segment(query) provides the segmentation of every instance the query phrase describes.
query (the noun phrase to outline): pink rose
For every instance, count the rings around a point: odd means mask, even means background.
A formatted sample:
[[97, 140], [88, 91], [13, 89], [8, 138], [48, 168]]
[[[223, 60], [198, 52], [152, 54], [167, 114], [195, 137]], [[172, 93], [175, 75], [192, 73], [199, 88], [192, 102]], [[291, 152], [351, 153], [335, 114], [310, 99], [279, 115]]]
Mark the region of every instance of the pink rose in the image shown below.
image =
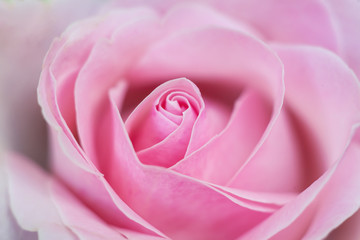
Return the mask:
[[136, 1], [112, 3], [99, 15], [71, 25], [51, 46], [45, 59], [38, 89], [38, 98], [50, 132], [51, 174], [44, 173], [19, 155], [7, 152], [5, 166], [10, 209], [20, 227], [28, 231], [37, 231], [41, 239], [81, 239], [290, 239], [359, 239], [360, 175], [360, 133], [358, 129], [360, 121], [360, 55], [357, 50], [360, 40], [360, 3], [356, 1], [335, 2], [305, 1], [236, 1], [222, 2], [213, 0], [193, 2], [155, 1], [147, 6], [137, 6]]

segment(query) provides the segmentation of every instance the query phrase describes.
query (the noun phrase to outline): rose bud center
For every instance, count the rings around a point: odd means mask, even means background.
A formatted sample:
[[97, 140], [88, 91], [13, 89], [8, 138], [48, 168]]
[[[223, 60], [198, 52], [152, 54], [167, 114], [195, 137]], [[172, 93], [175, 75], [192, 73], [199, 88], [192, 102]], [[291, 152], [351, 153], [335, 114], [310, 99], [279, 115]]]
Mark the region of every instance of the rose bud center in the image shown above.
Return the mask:
[[178, 161], [182, 159], [185, 155], [193, 127], [203, 103], [200, 93], [196, 86], [186, 79], [179, 79], [165, 83], [156, 89], [136, 107], [127, 120], [126, 125], [129, 135], [140, 161], [145, 164], [157, 165], [165, 167], [170, 167]]

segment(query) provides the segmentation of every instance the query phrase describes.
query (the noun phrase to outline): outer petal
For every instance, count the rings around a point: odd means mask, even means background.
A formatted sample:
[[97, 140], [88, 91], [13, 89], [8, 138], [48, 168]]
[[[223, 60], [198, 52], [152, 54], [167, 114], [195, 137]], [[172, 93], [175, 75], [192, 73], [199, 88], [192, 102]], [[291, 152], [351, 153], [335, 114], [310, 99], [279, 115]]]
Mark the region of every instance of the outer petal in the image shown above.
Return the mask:
[[[327, 1], [318, 0], [314, 1], [309, 0], [301, 1], [281, 1], [275, 0], [263, 2], [259, 1], [233, 0], [233, 1], [205, 0], [198, 0], [198, 2], [210, 5], [239, 21], [244, 22], [257, 30], [261, 36], [271, 41], [301, 44], [306, 44], [323, 47], [331, 50], [343, 57], [350, 67], [354, 69], [355, 73], [360, 77], [360, 54], [353, 50], [358, 48], [360, 33], [359, 27], [360, 21], [359, 13], [360, 9], [360, 5], [358, 1], [354, 0], [339, 1], [335, 0]], [[113, 4], [123, 6], [146, 5], [152, 6], [160, 12], [166, 12], [175, 5], [183, 4], [185, 1], [173, 0], [153, 0], [149, 1], [139, 0], [126, 0]]]
[[282, 239], [292, 237], [291, 239], [322, 239], [331, 231], [352, 215], [359, 209], [360, 201], [360, 192], [358, 191], [360, 182], [359, 176], [360, 142], [360, 134], [358, 126], [354, 129], [353, 136], [344, 153], [331, 167], [330, 169], [294, 200], [289, 203], [251, 231], [239, 239], [268, 239], [274, 237], [271, 239]]
[[81, 68], [79, 74], [75, 80], [75, 86], [74, 90], [76, 114], [76, 121], [79, 135], [79, 139], [83, 148], [90, 158], [97, 164], [96, 159], [96, 147], [99, 143], [95, 140], [98, 134], [95, 130], [102, 114], [102, 105], [106, 101], [107, 91], [126, 75], [128, 69], [141, 55], [144, 50], [157, 36], [156, 26], [158, 25], [158, 20], [156, 15], [150, 9], [126, 9], [122, 11], [110, 13], [111, 17], [103, 22], [104, 28], [108, 25], [114, 25], [116, 26], [112, 31], [109, 38], [101, 39], [105, 36], [98, 36], [97, 42], [92, 48], [88, 58], [85, 63]]
[[287, 93], [285, 100], [289, 108], [304, 127], [308, 126], [312, 138], [320, 144], [314, 143], [321, 152], [319, 157], [325, 161], [321, 163], [325, 168], [329, 167], [342, 152], [352, 131], [352, 126], [360, 121], [360, 84], [353, 72], [339, 57], [325, 49], [307, 46], [274, 46], [285, 65], [285, 83], [287, 87]]
[[243, 0], [237, 0], [229, 1], [224, 5], [222, 1], [214, 0], [213, 4], [235, 18], [247, 22], [258, 30], [269, 41], [285, 43], [305, 44], [319, 46], [326, 48], [335, 52], [339, 50], [338, 38], [335, 27], [330, 14], [326, 6], [322, 1], [316, 0], [289, 1], [285, 0], [272, 0], [264, 2], [260, 0], [251, 1]]
[[[359, 162], [359, 130], [355, 131], [352, 126], [360, 121], [360, 108], [359, 103], [360, 93], [358, 81], [352, 71], [335, 55], [323, 49], [304, 46], [293, 46], [283, 47], [277, 46], [277, 50], [285, 65], [285, 79], [287, 86], [286, 105], [293, 110], [301, 124], [299, 129], [309, 129], [302, 134], [312, 134], [307, 138], [312, 140], [318, 155], [313, 155], [312, 161], [320, 163], [322, 169], [328, 169], [322, 176], [294, 200], [288, 203], [285, 207], [278, 211], [257, 228], [243, 237], [252, 239], [273, 237], [278, 240], [292, 235], [296, 239], [300, 238], [311, 239], [321, 239], [358, 210], [360, 201], [358, 188], [359, 188], [358, 170]], [[349, 139], [353, 134], [353, 139], [349, 144]], [[342, 151], [347, 147], [346, 153]]]
[[[297, 1], [275, 0], [265, 1], [257, 0], [253, 1], [243, 0], [230, 0], [226, 1], [216, 0], [197, 0], [197, 2], [208, 4], [240, 22], [244, 22], [254, 28], [263, 36], [268, 40], [278, 42], [305, 44], [321, 46], [336, 52], [339, 50], [338, 36], [336, 33], [336, 27], [326, 5], [321, 0], [307, 0]], [[173, 0], [153, 0], [149, 1], [139, 0], [125, 0], [118, 4], [124, 6], [145, 5], [149, 5], [155, 8], [160, 12], [167, 12], [171, 7], [185, 1]]]
[[[302, 171], [303, 181], [296, 184], [302, 184], [296, 189], [301, 191], [322, 174], [341, 155], [350, 135], [352, 126], [360, 121], [360, 86], [355, 75], [338, 56], [324, 49], [310, 46], [279, 46], [274, 46], [283, 62], [285, 69], [285, 81], [286, 89], [284, 114], [288, 117], [287, 121], [274, 128], [273, 134], [244, 169], [239, 172], [230, 186], [251, 190], [268, 191], [281, 191], [283, 184], [290, 186], [291, 178]], [[285, 130], [291, 132], [298, 141], [297, 146], [299, 153], [297, 160], [291, 165], [285, 164], [294, 158], [290, 158], [291, 155], [277, 155], [278, 150], [284, 147], [278, 144], [284, 140], [278, 133]], [[292, 127], [286, 130], [287, 123]]]
[[[158, 231], [141, 219], [118, 198], [94, 164], [96, 159], [93, 154], [95, 149], [85, 153], [76, 138], [75, 109], [64, 93], [73, 93], [77, 74], [85, 62], [89, 66], [82, 71], [82, 76], [90, 76], [88, 81], [94, 80], [88, 70], [94, 62], [93, 55], [104, 57], [104, 50], [117, 60], [119, 56], [115, 56], [117, 51], [111, 51], [113, 42], [102, 39], [90, 54], [90, 59], [86, 60], [92, 45], [97, 38], [114, 36], [114, 41], [122, 41], [122, 38], [117, 38], [123, 31], [130, 30], [125, 27], [115, 31], [113, 27], [117, 25], [116, 21], [109, 24], [97, 31], [94, 30], [94, 21], [99, 23], [104, 19], [90, 19], [83, 25], [79, 24], [72, 26], [73, 33], [69, 30], [64, 34], [64, 38], [54, 42], [44, 64], [44, 68], [38, 90], [39, 101], [46, 119], [52, 128], [51, 134], [53, 146], [53, 166], [56, 172], [76, 193], [80, 194], [85, 198], [85, 202], [97, 210], [100, 216], [118, 226], [125, 226], [129, 228], [147, 232]], [[82, 119], [90, 114], [89, 118], [84, 120], [83, 126], [88, 127], [88, 122], [93, 123], [93, 113], [88, 106], [81, 106], [81, 113], [87, 113], [80, 115]], [[127, 24], [128, 17], [134, 16], [136, 10], [126, 10], [114, 13], [110, 16], [124, 16]], [[88, 95], [81, 91], [81, 96], [86, 96], [82, 100], [92, 100], [91, 103], [96, 104], [96, 95]], [[79, 38], [90, 36], [89, 42], [83, 45], [79, 44]], [[79, 83], [83, 90], [88, 90], [85, 85], [86, 78]], [[105, 73], [96, 68], [96, 77]], [[89, 135], [99, 134], [91, 131], [85, 133]], [[118, 45], [122, 50], [127, 50], [126, 46]], [[73, 45], [81, 47], [76, 52]], [[114, 81], [117, 76], [111, 75], [113, 78], [108, 81]], [[84, 144], [89, 147], [85, 142], [90, 139], [86, 138]], [[94, 35], [89, 34], [94, 31]], [[106, 208], [101, 207], [105, 204]]]
[[[117, 195], [101, 173], [93, 166], [89, 160], [79, 148], [76, 148], [63, 130], [53, 122], [55, 130], [51, 130], [52, 162], [54, 171], [87, 205], [106, 221], [111, 223], [116, 226], [148, 233], [154, 232], [156, 234], [162, 235], [160, 232], [141, 218], [122, 201]], [[104, 154], [101, 156], [108, 160], [105, 166], [111, 167], [109, 159]], [[124, 90], [125, 85], [119, 85], [120, 93]], [[107, 169], [105, 167], [102, 172], [106, 173]], [[103, 146], [110, 146], [108, 144]], [[106, 208], [103, 207], [105, 204]]]
[[[48, 186], [50, 179], [28, 159], [25, 159], [19, 156], [11, 154], [12, 155], [5, 155], [8, 186], [9, 201], [12, 212], [20, 226], [27, 231], [39, 231], [39, 237], [44, 236], [48, 236], [48, 229], [54, 230], [53, 234], [72, 239], [79, 239], [62, 222], [55, 207], [52, 202], [48, 190]], [[27, 199], [27, 204], [24, 204], [24, 199]]]
[[332, 0], [328, 1], [323, 2], [328, 5], [332, 14], [336, 28], [340, 46], [340, 56], [344, 58], [349, 65], [355, 72], [360, 79], [360, 53], [356, 50], [359, 49], [360, 37], [360, 27], [359, 29], [360, 21], [360, 2], [356, 0], [345, 0], [343, 1]]
[[330, 240], [343, 239], [345, 240], [358, 239], [360, 238], [360, 227], [359, 229], [360, 223], [360, 210], [358, 210], [355, 214], [348, 219], [332, 232], [328, 236], [326, 239]]
[[[6, 169], [8, 177], [8, 187], [11, 209], [16, 219], [22, 228], [31, 231], [38, 231], [39, 239], [89, 239], [93, 240], [98, 239], [128, 239], [129, 236], [136, 239], [155, 239], [154, 237], [114, 227], [106, 223], [80, 202], [65, 188], [62, 185], [39, 169], [28, 160], [14, 154], [6, 155]], [[28, 200], [24, 205], [24, 199]]]
[[0, 236], [6, 239], [20, 239], [20, 237], [30, 240], [35, 239], [39, 238], [37, 233], [24, 230], [17, 222], [10, 208], [8, 190], [8, 185], [5, 167], [5, 161], [3, 152], [0, 144], [0, 223], [1, 221], [0, 230]]

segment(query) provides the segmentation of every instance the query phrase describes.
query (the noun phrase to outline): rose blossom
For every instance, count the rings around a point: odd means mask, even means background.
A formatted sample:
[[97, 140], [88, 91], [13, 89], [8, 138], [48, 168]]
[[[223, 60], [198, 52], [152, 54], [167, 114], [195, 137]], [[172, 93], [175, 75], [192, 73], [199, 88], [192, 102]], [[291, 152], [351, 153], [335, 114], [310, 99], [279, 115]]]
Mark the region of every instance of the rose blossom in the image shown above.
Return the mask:
[[[39, 102], [50, 129], [52, 175], [46, 175], [16, 154], [6, 154], [6, 166], [10, 207], [19, 225], [29, 231], [36, 231], [45, 239], [57, 236], [61, 239], [167, 238], [176, 239], [322, 239], [335, 229], [330, 237], [354, 237], [360, 202], [359, 136], [358, 127], [360, 119], [359, 56], [351, 47], [359, 45], [352, 39], [358, 39], [360, 34], [354, 30], [358, 19], [352, 16], [356, 3], [352, 9], [333, 3], [302, 1], [295, 2], [271, 1], [262, 4], [252, 1], [193, 3], [155, 3], [154, 8], [130, 6], [125, 1], [111, 7], [98, 16], [71, 25], [63, 35], [54, 41], [45, 59], [38, 89]], [[23, 204], [23, 199], [28, 199], [29, 204]]]

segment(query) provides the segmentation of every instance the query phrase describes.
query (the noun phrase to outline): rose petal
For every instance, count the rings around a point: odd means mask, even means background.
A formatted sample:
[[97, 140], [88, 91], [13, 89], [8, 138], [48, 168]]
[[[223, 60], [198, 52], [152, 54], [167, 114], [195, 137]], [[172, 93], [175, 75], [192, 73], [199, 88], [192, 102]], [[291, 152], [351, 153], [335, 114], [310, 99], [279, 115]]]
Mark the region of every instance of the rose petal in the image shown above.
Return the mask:
[[221, 7], [228, 14], [238, 19], [245, 21], [253, 26], [267, 38], [267, 40], [278, 42], [302, 44], [321, 46], [336, 52], [339, 50], [338, 37], [330, 14], [325, 4], [321, 1], [306, 0], [302, 1], [290, 2], [285, 0], [259, 1], [234, 0], [226, 4], [222, 4], [217, 0], [213, 3]]
[[245, 164], [238, 170], [228, 182], [229, 187], [252, 191], [269, 192], [281, 193], [288, 192], [297, 193], [303, 190], [309, 183], [303, 179], [312, 179], [312, 174], [304, 160], [303, 145], [297, 138], [296, 126], [292, 123], [285, 106], [281, 112], [269, 134], [260, 148], [257, 148], [247, 160]]
[[[339, 51], [339, 41], [331, 14], [325, 2], [318, 0], [307, 0], [290, 2], [285, 0], [272, 0], [264, 2], [260, 0], [256, 1], [240, 0], [230, 0], [225, 2], [220, 0], [199, 0], [191, 2], [196, 2], [208, 4], [239, 22], [244, 22], [253, 28], [268, 40], [276, 42], [297, 43], [321, 46], [331, 50], [335, 52]], [[114, 5], [123, 6], [130, 6], [145, 5], [153, 7], [162, 13], [167, 11], [183, 1], [176, 0], [152, 0], [148, 1], [138, 0], [124, 0], [119, 3], [114, 3]]]
[[35, 232], [31, 232], [24, 229], [18, 224], [11, 210], [9, 201], [8, 186], [9, 185], [7, 179], [5, 161], [5, 156], [3, 148], [2, 150], [3, 145], [0, 145], [0, 220], [1, 224], [0, 227], [0, 235], [6, 239], [20, 239], [20, 237], [31, 240], [34, 239], [38, 239], [38, 234]]
[[[70, 239], [77, 239], [77, 238], [66, 225], [64, 225], [59, 215], [50, 198], [48, 190], [49, 178], [32, 164], [29, 160], [13, 154], [8, 154], [5, 156], [6, 162], [6, 169], [8, 176], [8, 188], [10, 207], [17, 221], [22, 228], [29, 231], [39, 231], [39, 238], [49, 236], [47, 229], [51, 229], [53, 235], [56, 235]], [[24, 198], [28, 201], [29, 204], [24, 204]]]
[[154, 26], [157, 24], [156, 17], [152, 11], [143, 9], [139, 10], [124, 10], [124, 13], [113, 13], [115, 19], [107, 19], [104, 24], [123, 23], [113, 30], [112, 35], [109, 39], [102, 39], [98, 41], [92, 49], [89, 57], [79, 73], [75, 85], [75, 93], [76, 119], [79, 132], [79, 137], [85, 151], [92, 159], [96, 159], [96, 146], [99, 144], [95, 141], [97, 132], [95, 130], [101, 115], [102, 105], [106, 99], [106, 94], [109, 88], [117, 82], [121, 76], [125, 75], [128, 66], [139, 57], [143, 50], [154, 37], [155, 33]]
[[215, 8], [208, 4], [201, 4], [200, 2], [192, 1], [194, 2], [187, 1], [189, 2], [183, 1], [185, 2], [179, 2], [166, 12], [166, 14], [164, 17], [164, 28], [171, 34], [181, 34], [184, 32], [211, 26], [215, 28], [215, 26], [242, 32], [252, 36], [261, 39], [262, 35], [249, 25], [244, 23], [240, 20], [236, 20], [236, 21], [227, 15], [220, 12]]
[[[354, 74], [337, 56], [329, 51], [319, 48], [307, 46], [279, 46], [275, 47], [284, 63], [285, 69], [286, 97], [285, 97], [286, 107], [281, 115], [288, 115], [284, 121], [275, 126], [274, 131], [263, 148], [259, 150], [246, 167], [239, 172], [230, 186], [249, 190], [270, 191], [300, 191], [305, 188], [329, 168], [342, 152], [345, 146], [353, 125], [360, 121], [360, 87]], [[290, 142], [295, 143], [294, 153], [298, 152], [298, 155], [293, 156], [287, 147]], [[285, 137], [291, 137], [290, 141]]]
[[[118, 196], [103, 176], [97, 171], [88, 170], [91, 166], [84, 167], [83, 156], [70, 144], [68, 139], [63, 135], [61, 131], [57, 132], [52, 131], [51, 138], [52, 142], [52, 162], [55, 173], [89, 206], [102, 218], [116, 226], [138, 231], [144, 233], [152, 233], [162, 235], [161, 233], [152, 226], [146, 222], [130, 209]], [[111, 161], [107, 161], [106, 165], [102, 165], [105, 167], [111, 167]], [[125, 85], [121, 84], [118, 88], [122, 89]], [[104, 172], [107, 170], [104, 167]]]
[[[52, 74], [56, 88], [56, 92], [57, 100], [61, 114], [71, 132], [77, 138], [78, 130], [82, 133], [82, 126], [76, 126], [74, 90], [75, 86], [75, 80], [79, 78], [76, 82], [81, 87], [82, 81], [82, 76], [90, 73], [97, 77], [103, 74], [98, 67], [91, 67], [91, 71], [86, 71], [87, 67], [83, 68], [84, 64], [92, 65], [93, 54], [100, 58], [112, 43], [103, 38], [111, 39], [112, 34], [117, 35], [116, 28], [120, 27], [118, 21], [128, 25], [131, 18], [134, 22], [146, 13], [150, 12], [143, 9], [133, 9], [131, 10], [116, 11], [103, 16], [103, 19], [99, 17], [82, 22], [74, 25], [65, 32], [60, 40], [56, 41], [50, 51], [45, 62], [45, 69], [43, 78], [50, 78]], [[97, 164], [93, 148], [88, 149], [87, 138], [82, 137], [81, 141], [94, 163]], [[84, 96], [81, 100], [87, 100], [86, 92], [92, 91], [85, 89], [77, 95]], [[86, 110], [89, 103], [80, 105], [77, 110], [79, 112]], [[82, 125], [87, 126], [88, 121], [94, 121], [89, 116]], [[99, 39], [102, 39], [92, 51], [91, 50]], [[113, 71], [107, 73], [118, 74], [113, 67]], [[91, 98], [96, 101], [96, 94]], [[93, 134], [91, 130], [86, 134]], [[94, 78], [88, 77], [89, 81]], [[89, 82], [87, 86], [92, 86]], [[50, 69], [49, 73], [45, 72]], [[78, 72], [82, 69], [81, 74]], [[106, 86], [109, 84], [102, 84]]]
[[[24, 228], [28, 230], [34, 231], [43, 225], [61, 222], [60, 218], [49, 200], [47, 189], [49, 178], [38, 169], [28, 160], [14, 154], [5, 155], [6, 163], [6, 168], [8, 176], [9, 192], [10, 203], [12, 210], [20, 225]], [[28, 204], [23, 204], [23, 199], [27, 199], [32, 206], [30, 208]]]
[[[304, 239], [321, 239], [328, 235], [333, 229], [337, 227], [356, 212], [360, 207], [360, 195], [358, 189], [360, 189], [360, 179], [358, 174], [360, 168], [354, 166], [359, 165], [360, 147], [359, 143], [360, 137], [359, 132], [356, 132], [351, 144], [348, 148], [343, 157], [342, 163], [339, 164], [337, 171], [319, 196], [321, 199], [317, 204], [315, 217], [312, 217], [312, 223], [305, 234]], [[346, 159], [350, 159], [348, 164], [343, 163]]]
[[356, 239], [360, 238], [360, 227], [359, 229], [360, 221], [360, 211], [358, 210], [355, 214], [348, 219], [337, 228], [329, 234], [329, 235], [326, 239], [330, 240], [341, 239], [347, 240]]
[[[53, 152], [52, 154], [54, 159], [53, 163], [55, 172], [76, 192], [85, 196], [85, 200], [89, 205], [94, 207], [103, 218], [108, 220], [119, 226], [124, 226], [144, 232], [156, 232], [155, 234], [161, 234], [149, 224], [145, 222], [134, 213], [119, 199], [94, 165], [92, 161], [88, 158], [65, 122], [60, 112], [57, 101], [56, 90], [57, 79], [55, 77], [57, 71], [49, 71], [49, 66], [55, 58], [61, 59], [60, 55], [53, 54], [59, 49], [63, 47], [64, 42], [58, 41], [54, 43], [54, 48], [49, 52], [48, 57], [45, 62], [45, 67], [38, 90], [39, 101], [46, 119], [53, 128], [52, 132]], [[71, 36], [70, 42], [79, 37], [77, 36]], [[105, 204], [108, 208], [101, 208]], [[84, 192], [87, 187], [89, 191]], [[85, 32], [88, 30], [85, 26]], [[62, 59], [66, 59], [65, 55]], [[65, 106], [70, 108], [72, 106]]]
[[[109, 28], [104, 28], [97, 31], [93, 28], [99, 20], [97, 19], [89, 19], [84, 22], [72, 25], [62, 36], [62, 38], [54, 41], [48, 53], [44, 63], [44, 69], [42, 79], [53, 78], [52, 80], [48, 79], [44, 81], [46, 83], [40, 83], [39, 94], [39, 101], [44, 105], [48, 103], [42, 99], [43, 92], [41, 92], [41, 87], [48, 85], [49, 90], [44, 89], [48, 95], [52, 94], [58, 98], [58, 103], [61, 114], [60, 120], [62, 117], [65, 121], [67, 126], [76, 137], [77, 135], [77, 130], [75, 124], [75, 114], [73, 94], [74, 82], [79, 71], [86, 60], [89, 52], [97, 36], [103, 34], [109, 34]], [[53, 100], [48, 98], [50, 105], [54, 105]], [[83, 42], [83, 37], [87, 38], [87, 41]], [[46, 118], [51, 114], [45, 114]], [[53, 83], [53, 87], [49, 85]], [[46, 111], [45, 107], [42, 111]]]
[[359, 139], [360, 134], [358, 126], [353, 131], [353, 136], [344, 153], [331, 167], [331, 168], [294, 200], [286, 205], [252, 230], [238, 239], [268, 239], [272, 237], [275, 239], [282, 239], [291, 235], [295, 239], [303, 238], [304, 239], [323, 239], [331, 230], [335, 228], [359, 209], [360, 198], [359, 187], [360, 180], [358, 160], [360, 156]]
[[360, 79], [360, 55], [358, 52], [353, 50], [358, 48], [360, 40], [360, 31], [359, 27], [360, 21], [360, 5], [359, 1], [353, 0], [348, 0], [339, 2], [335, 0], [332, 0], [323, 2], [330, 7], [330, 13], [332, 14], [336, 28], [340, 46], [340, 55], [349, 65], [355, 72]]
[[276, 206], [281, 207], [287, 203], [291, 200], [292, 200], [298, 195], [295, 193], [282, 193], [270, 192], [248, 191], [240, 189], [231, 188], [231, 187], [220, 186], [212, 184], [212, 186], [219, 189], [219, 190], [241, 199], [245, 199], [249, 201], [253, 201], [259, 203], [263, 203], [263, 204], [272, 206], [276, 209]]
[[261, 99], [258, 95], [253, 93], [244, 93], [240, 100], [235, 105], [233, 113], [228, 125], [222, 132], [201, 148], [189, 155], [183, 160], [171, 168], [174, 170], [189, 176], [219, 184], [223, 184], [227, 183], [245, 161], [253, 150], [263, 134], [270, 120], [271, 115], [271, 111]]
[[114, 227], [110, 225], [105, 224], [101, 219], [88, 209], [84, 207], [81, 203], [70, 194], [58, 185], [52, 183], [50, 191], [50, 194], [59, 212], [59, 214], [66, 225], [82, 239], [126, 239], [130, 236], [137, 239], [140, 237], [143, 239], [158, 239], [157, 237], [140, 233], [134, 232], [124, 229]]
[[[103, 218], [111, 222], [115, 225], [125, 226], [131, 229], [135, 229], [144, 232], [159, 232], [145, 222], [130, 210], [117, 196], [99, 172], [87, 158], [80, 147], [76, 142], [63, 120], [59, 112], [54, 94], [54, 78], [46, 78], [43, 76], [39, 85], [38, 92], [39, 100], [45, 117], [52, 128], [51, 135], [52, 139], [50, 138], [52, 145], [52, 162], [54, 171], [76, 192], [82, 195], [89, 206], [93, 206]], [[46, 70], [43, 74], [49, 74]], [[105, 208], [101, 207], [104, 205], [108, 206]]]
[[[119, 10], [108, 13], [98, 17], [92, 18], [73, 24], [62, 34], [61, 38], [56, 41], [56, 47], [52, 46], [48, 55], [45, 61], [45, 69], [50, 67], [50, 70], [56, 80], [58, 102], [61, 113], [67, 124], [74, 134], [77, 134], [77, 126], [76, 128], [74, 91], [75, 83], [80, 71], [90, 56], [92, 49], [100, 38], [104, 42], [106, 38], [110, 40], [113, 33], [119, 26], [118, 22], [126, 23], [132, 19], [137, 19], [139, 15], [143, 15], [146, 11], [143, 9], [132, 9], [130, 10]], [[98, 45], [104, 44], [103, 42]]]
[[352, 71], [340, 58], [330, 52], [323, 49], [307, 46], [277, 46], [275, 47], [284, 63], [286, 71], [285, 76], [285, 80], [287, 88], [286, 102], [304, 127], [309, 128], [309, 132], [312, 132], [312, 137], [316, 142], [316, 148], [321, 151], [322, 164], [325, 168], [329, 167], [342, 152], [350, 135], [352, 126], [356, 123], [360, 121], [360, 104], [358, 100], [360, 96], [360, 85], [358, 80]]
[[188, 144], [185, 156], [187, 156], [197, 150], [218, 134], [225, 128], [229, 121], [231, 114], [231, 109], [226, 105], [213, 99], [204, 97], [205, 107], [200, 112], [198, 117], [194, 124], [193, 129], [190, 140]]
[[[108, 225], [84, 205], [77, 200], [73, 195], [55, 180], [37, 168], [29, 160], [12, 154], [7, 156], [7, 160], [6, 169], [8, 173], [10, 203], [12, 211], [20, 225], [25, 229], [38, 232], [40, 239], [80, 239], [127, 239], [128, 235], [136, 238], [138, 236], [144, 239], [157, 239], [152, 236], [141, 234], [127, 230], [122, 231], [120, 228], [114, 228]], [[23, 199], [27, 199], [29, 204], [23, 204]]]

